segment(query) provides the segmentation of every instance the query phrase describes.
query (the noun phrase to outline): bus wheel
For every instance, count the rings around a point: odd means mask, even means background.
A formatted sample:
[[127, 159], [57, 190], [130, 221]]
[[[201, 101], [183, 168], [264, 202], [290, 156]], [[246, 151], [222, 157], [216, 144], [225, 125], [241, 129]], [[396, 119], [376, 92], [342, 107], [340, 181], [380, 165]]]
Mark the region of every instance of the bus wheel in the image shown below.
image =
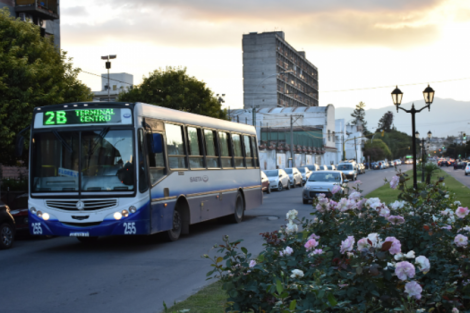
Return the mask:
[[243, 222], [242, 221], [244, 216], [244, 212], [245, 210], [243, 198], [241, 194], [239, 192], [237, 195], [235, 206], [235, 212], [232, 217], [232, 222], [237, 223]]
[[167, 231], [166, 233], [166, 237], [168, 241], [172, 242], [178, 240], [181, 234], [182, 230], [182, 217], [180, 211], [176, 208], [175, 207], [173, 218], [173, 227], [172, 229]]
[[84, 244], [93, 244], [97, 242], [98, 238], [99, 237], [77, 237], [77, 240]]

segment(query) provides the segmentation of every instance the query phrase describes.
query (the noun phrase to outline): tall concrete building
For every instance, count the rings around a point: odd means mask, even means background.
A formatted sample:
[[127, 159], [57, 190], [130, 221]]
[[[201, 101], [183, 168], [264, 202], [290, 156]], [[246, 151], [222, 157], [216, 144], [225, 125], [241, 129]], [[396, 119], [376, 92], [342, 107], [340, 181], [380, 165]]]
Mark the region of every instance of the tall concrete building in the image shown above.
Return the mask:
[[133, 87], [133, 75], [126, 73], [109, 73], [109, 86], [108, 83], [108, 74], [102, 74], [101, 77], [102, 83], [101, 91], [93, 91], [94, 96], [93, 101], [116, 101], [119, 94], [124, 91], [127, 91]]
[[0, 9], [7, 6], [10, 11], [11, 16], [19, 18], [24, 21], [40, 26], [41, 35], [45, 37], [53, 36], [54, 40], [54, 43], [58, 50], [60, 49], [60, 23], [59, 0], [0, 0]]
[[254, 32], [243, 36], [242, 42], [243, 50], [244, 106], [245, 110], [253, 107], [258, 108], [312, 106], [319, 106], [318, 77], [318, 68], [307, 60], [304, 51], [297, 51], [286, 41], [284, 31], [259, 33]]

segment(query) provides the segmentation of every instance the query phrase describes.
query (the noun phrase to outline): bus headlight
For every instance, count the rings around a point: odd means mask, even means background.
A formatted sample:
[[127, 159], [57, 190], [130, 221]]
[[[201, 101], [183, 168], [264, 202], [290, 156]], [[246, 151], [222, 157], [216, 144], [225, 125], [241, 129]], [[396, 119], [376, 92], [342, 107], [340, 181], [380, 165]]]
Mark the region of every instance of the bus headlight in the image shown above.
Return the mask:
[[36, 214], [37, 212], [37, 210], [33, 207], [31, 207], [30, 210], [32, 214]]
[[122, 216], [124, 217], [128, 217], [129, 213], [127, 210], [122, 210]]
[[44, 212], [42, 215], [43, 220], [47, 221], [48, 219], [49, 221], [50, 215], [46, 212]]
[[120, 220], [122, 218], [122, 214], [120, 212], [116, 212], [114, 213], [114, 217], [116, 220]]
[[37, 211], [37, 215], [38, 217], [42, 217], [43, 213], [41, 211]]
[[129, 207], [130, 214], [131, 213], [135, 213], [137, 209], [136, 208], [135, 206], [133, 206]]

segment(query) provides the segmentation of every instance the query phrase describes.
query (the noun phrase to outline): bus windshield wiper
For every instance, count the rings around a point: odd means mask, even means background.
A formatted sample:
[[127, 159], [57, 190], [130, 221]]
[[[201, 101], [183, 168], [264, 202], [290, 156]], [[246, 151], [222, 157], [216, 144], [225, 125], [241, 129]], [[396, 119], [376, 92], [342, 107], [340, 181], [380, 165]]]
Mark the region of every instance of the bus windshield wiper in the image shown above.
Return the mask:
[[60, 143], [62, 144], [62, 146], [68, 150], [68, 152], [72, 154], [73, 152], [73, 150], [67, 143], [60, 135], [56, 130], [52, 130], [52, 132]]

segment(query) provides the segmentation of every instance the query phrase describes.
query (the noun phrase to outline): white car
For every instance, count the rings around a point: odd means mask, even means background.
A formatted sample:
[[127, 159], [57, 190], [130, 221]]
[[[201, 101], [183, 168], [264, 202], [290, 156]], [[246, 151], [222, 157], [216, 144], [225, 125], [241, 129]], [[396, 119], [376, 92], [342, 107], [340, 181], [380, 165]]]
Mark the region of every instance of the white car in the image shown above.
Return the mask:
[[265, 170], [264, 172], [268, 178], [270, 183], [270, 187], [271, 189], [275, 189], [279, 191], [281, 191], [285, 188], [289, 190], [290, 188], [290, 182], [289, 177], [286, 172], [282, 169], [277, 169], [275, 170]]
[[349, 182], [346, 178], [344, 173], [340, 171], [321, 171], [317, 172], [312, 172], [304, 188], [302, 195], [302, 200], [305, 205], [319, 194], [324, 193], [327, 197], [331, 197], [332, 193], [331, 192], [335, 185], [339, 185], [341, 189], [339, 192], [344, 194], [344, 185]]
[[293, 188], [295, 188], [297, 185], [302, 186], [302, 175], [297, 168], [293, 167], [295, 168], [286, 168], [285, 171], [289, 177], [290, 183]]
[[466, 177], [469, 173], [470, 174], [470, 162], [466, 164], [465, 171], [465, 175]]
[[312, 172], [313, 171], [310, 171], [307, 167], [303, 167], [303, 166], [298, 168], [299, 172], [302, 174], [302, 178], [303, 184], [305, 184]]

